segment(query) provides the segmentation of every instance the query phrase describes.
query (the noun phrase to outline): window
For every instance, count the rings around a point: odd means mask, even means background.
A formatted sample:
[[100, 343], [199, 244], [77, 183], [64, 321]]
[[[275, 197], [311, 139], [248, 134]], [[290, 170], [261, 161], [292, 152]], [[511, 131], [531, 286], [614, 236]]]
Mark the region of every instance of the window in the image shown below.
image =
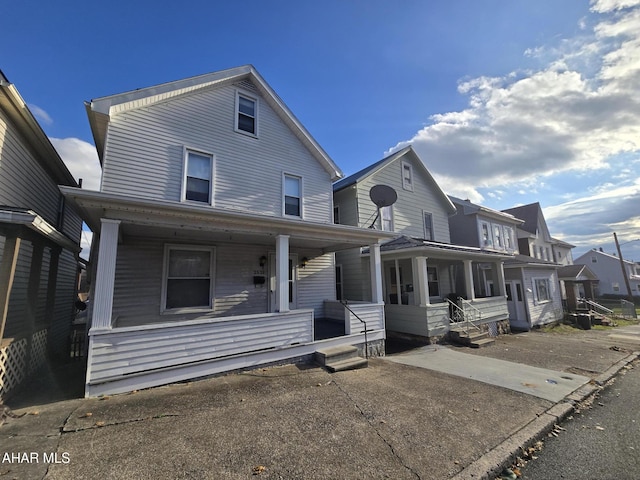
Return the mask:
[[388, 206], [380, 208], [381, 228], [384, 231], [393, 231], [393, 213], [392, 206]]
[[301, 201], [302, 180], [300, 177], [284, 174], [284, 215], [300, 217], [302, 216]]
[[486, 247], [490, 247], [492, 246], [492, 242], [490, 234], [490, 229], [489, 224], [485, 222], [481, 222], [480, 227], [480, 232], [481, 246]]
[[185, 166], [184, 170], [185, 174], [183, 189], [183, 200], [206, 203], [211, 205], [212, 195], [212, 184], [213, 156], [208, 154], [186, 150], [185, 159]]
[[413, 181], [412, 166], [408, 163], [402, 161], [402, 185], [405, 190], [413, 191]]
[[591, 262], [593, 263], [597, 263], [597, 257], [593, 256], [591, 258]]
[[494, 234], [495, 244], [496, 248], [502, 248], [502, 233], [501, 226], [495, 224], [494, 229]]
[[211, 309], [212, 300], [214, 249], [209, 247], [166, 245], [165, 250], [165, 257], [163, 295], [163, 302], [162, 307], [163, 311], [181, 311], [185, 309]]
[[336, 299], [340, 301], [341, 300], [343, 300], [343, 284], [342, 269], [342, 265], [336, 265], [335, 268], [336, 295]]
[[235, 128], [238, 131], [257, 136], [257, 99], [247, 95], [238, 92], [236, 98], [237, 111]]
[[432, 214], [427, 212], [423, 212], [424, 222], [424, 239], [429, 240], [434, 240], [433, 235], [433, 233]]
[[538, 303], [547, 302], [551, 300], [550, 288], [549, 279], [533, 279], [536, 293], [536, 298]]
[[506, 227], [505, 225], [504, 230], [504, 241], [505, 247], [509, 250], [513, 250], [513, 232], [511, 227]]
[[334, 224], [340, 224], [340, 220], [339, 207], [338, 205], [335, 205], [333, 209], [333, 216]]
[[435, 297], [440, 295], [439, 290], [438, 272], [436, 267], [427, 267], [428, 287], [430, 297]]
[[618, 282], [614, 282], [613, 284], [612, 282], [612, 290], [615, 292], [619, 292], [620, 290], [620, 286]]

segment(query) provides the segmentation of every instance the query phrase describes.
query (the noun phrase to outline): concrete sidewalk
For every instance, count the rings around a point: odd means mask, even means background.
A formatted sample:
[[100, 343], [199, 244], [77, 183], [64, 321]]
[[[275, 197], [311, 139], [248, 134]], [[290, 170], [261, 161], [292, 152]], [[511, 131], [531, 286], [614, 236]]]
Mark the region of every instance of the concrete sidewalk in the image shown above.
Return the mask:
[[470, 370], [483, 358], [525, 364], [522, 359], [530, 359], [530, 366], [587, 377], [593, 381], [558, 402], [488, 383], [384, 359], [373, 359], [367, 369], [330, 374], [319, 368], [304, 366], [274, 367], [99, 399], [71, 399], [50, 401], [44, 396], [23, 395], [8, 403], [16, 413], [27, 413], [21, 418], [8, 418], [0, 430], [0, 456], [17, 460], [0, 462], [0, 477], [25, 479], [112, 478], [160, 479], [189, 478], [269, 479], [384, 478], [404, 479], [491, 478], [487, 472], [498, 471], [518, 449], [570, 413], [574, 402], [598, 389], [593, 383], [609, 378], [630, 361], [640, 347], [631, 340], [608, 337], [610, 332], [577, 332], [571, 335], [533, 333], [500, 337], [496, 345], [479, 351], [450, 349], [465, 356]]

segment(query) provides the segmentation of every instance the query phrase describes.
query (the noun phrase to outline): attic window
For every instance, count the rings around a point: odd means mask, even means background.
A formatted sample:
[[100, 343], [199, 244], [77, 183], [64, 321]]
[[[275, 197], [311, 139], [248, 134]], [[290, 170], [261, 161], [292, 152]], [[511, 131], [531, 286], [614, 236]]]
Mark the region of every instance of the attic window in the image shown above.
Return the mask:
[[247, 133], [254, 136], [257, 136], [257, 99], [248, 95], [242, 94], [238, 92], [236, 98], [236, 126], [235, 124], [236, 131], [243, 133]]
[[402, 181], [403, 189], [413, 191], [413, 177], [412, 166], [408, 163], [402, 161]]

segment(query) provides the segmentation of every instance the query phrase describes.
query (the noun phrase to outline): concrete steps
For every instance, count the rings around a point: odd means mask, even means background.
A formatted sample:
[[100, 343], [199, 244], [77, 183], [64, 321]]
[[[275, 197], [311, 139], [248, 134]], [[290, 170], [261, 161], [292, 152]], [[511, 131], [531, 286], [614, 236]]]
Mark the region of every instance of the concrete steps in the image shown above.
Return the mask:
[[335, 372], [367, 367], [368, 365], [368, 360], [359, 356], [357, 347], [345, 345], [345, 346], [332, 347], [316, 351], [314, 355], [316, 363], [324, 367], [331, 372]]
[[482, 332], [475, 330], [471, 330], [467, 334], [463, 329], [450, 329], [450, 338], [453, 342], [473, 348], [480, 348], [489, 346], [495, 343], [495, 339], [489, 336], [488, 332]]

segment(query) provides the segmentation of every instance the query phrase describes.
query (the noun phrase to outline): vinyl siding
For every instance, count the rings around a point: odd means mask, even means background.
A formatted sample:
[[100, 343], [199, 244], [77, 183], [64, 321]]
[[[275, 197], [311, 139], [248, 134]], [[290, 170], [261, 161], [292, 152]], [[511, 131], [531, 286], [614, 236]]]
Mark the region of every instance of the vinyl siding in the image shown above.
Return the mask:
[[[177, 244], [163, 239], [135, 237], [128, 239], [118, 247], [113, 305], [113, 314], [117, 319], [116, 326], [121, 327], [162, 322], [189, 320], [200, 315], [168, 314], [160, 315], [163, 275], [164, 248], [166, 243]], [[257, 245], [239, 245], [219, 244], [215, 246], [214, 306], [210, 314], [215, 317], [259, 314], [267, 312], [269, 299], [268, 281], [262, 285], [253, 285], [253, 275], [270, 275], [266, 265], [263, 271], [259, 265], [259, 258], [275, 249]], [[322, 316], [323, 301], [335, 299], [335, 272], [332, 254], [320, 255], [318, 251], [292, 249], [291, 253], [297, 254], [299, 262], [305, 256], [309, 258], [307, 268], [297, 268], [297, 308], [312, 309], [316, 315]]]
[[[563, 314], [560, 289], [556, 270], [542, 269], [524, 269], [524, 283], [523, 287], [528, 305], [529, 314], [532, 326], [539, 325], [543, 325], [561, 319]], [[551, 301], [539, 303], [536, 299], [536, 295], [534, 283], [534, 279], [545, 278], [549, 280], [549, 284]]]
[[112, 115], [106, 142], [102, 191], [111, 193], [140, 196], [152, 199], [181, 201], [183, 154], [185, 147], [215, 155], [214, 189], [214, 206], [271, 216], [282, 216], [283, 206], [282, 176], [285, 172], [303, 178], [303, 219], [332, 223], [333, 211], [330, 176], [265, 101], [259, 99], [258, 118], [258, 139], [234, 131], [236, 85], [228, 85], [186, 94], [157, 104]]
[[[382, 184], [390, 186], [396, 190], [399, 199], [393, 206], [393, 216], [394, 232], [404, 235], [419, 238], [424, 238], [424, 225], [423, 212], [431, 213], [435, 241], [449, 243], [450, 239], [448, 213], [439, 192], [434, 191], [434, 186], [424, 173], [421, 167], [403, 156], [391, 162], [383, 168], [367, 177], [357, 184], [357, 195], [359, 214], [359, 224], [368, 226], [376, 215], [376, 208], [369, 196], [370, 189], [375, 185]], [[413, 192], [403, 189], [401, 171], [403, 161], [409, 161], [413, 166]]]

